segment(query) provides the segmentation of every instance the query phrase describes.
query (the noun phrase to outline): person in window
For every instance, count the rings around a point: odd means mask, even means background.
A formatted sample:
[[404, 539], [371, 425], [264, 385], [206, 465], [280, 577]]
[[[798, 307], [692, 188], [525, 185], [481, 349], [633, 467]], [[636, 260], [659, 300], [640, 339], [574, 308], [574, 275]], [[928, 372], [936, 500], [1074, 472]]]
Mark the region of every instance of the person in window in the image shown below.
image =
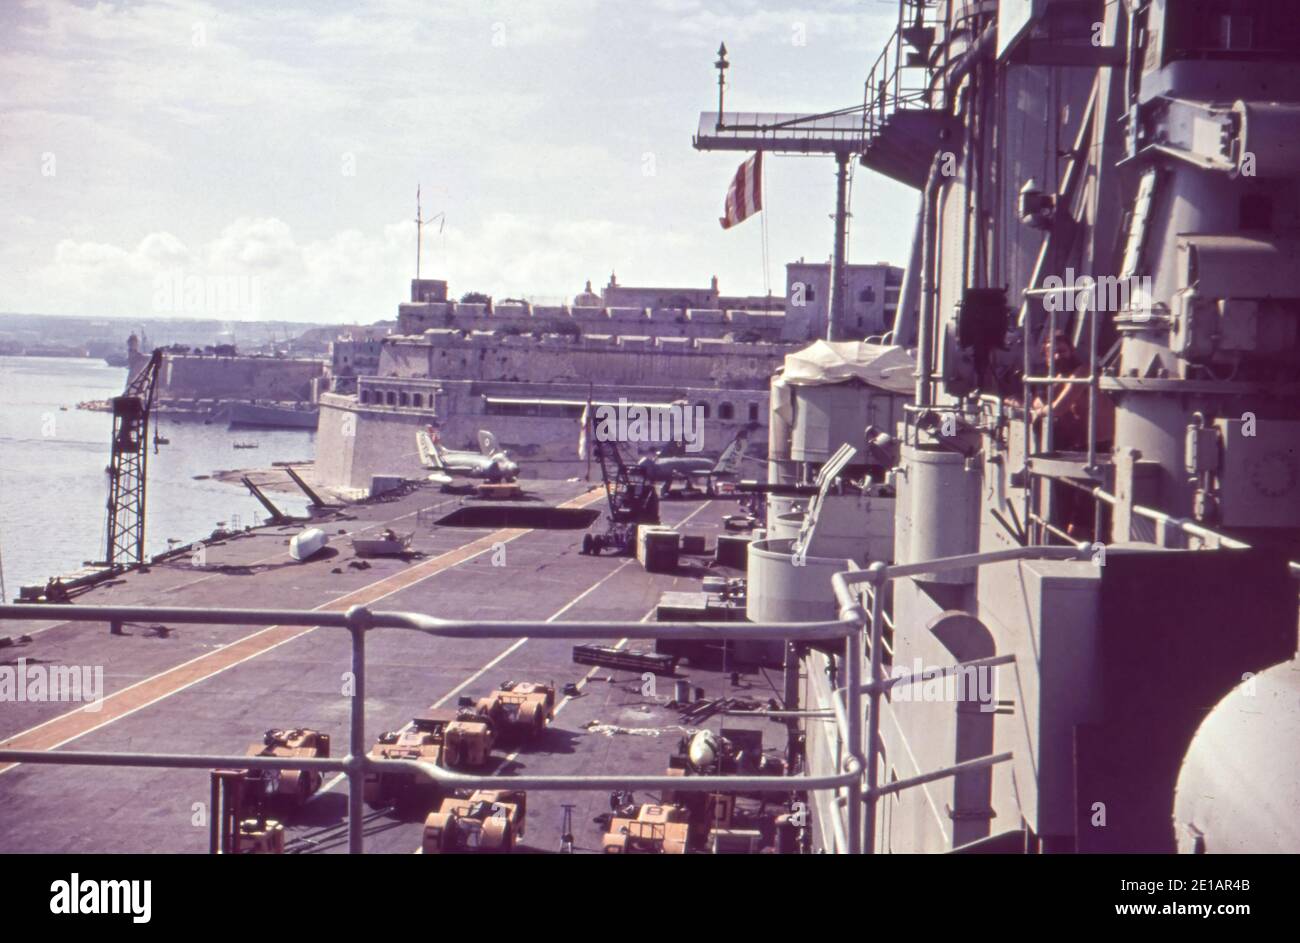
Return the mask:
[[[1086, 452], [1088, 448], [1088, 412], [1089, 388], [1087, 384], [1074, 383], [1055, 386], [1051, 403], [1053, 451]], [[1048, 376], [1057, 377], [1086, 378], [1089, 374], [1088, 366], [1082, 362], [1065, 332], [1059, 330], [1044, 346], [1044, 355], [1048, 365]], [[1114, 430], [1114, 406], [1108, 396], [1099, 393], [1096, 402], [1096, 414], [1094, 431], [1098, 454], [1109, 452], [1112, 446]], [[1048, 403], [1036, 395], [1031, 408], [1031, 417], [1036, 428], [1041, 429], [1048, 410]]]
[[[1052, 452], [1086, 453], [1088, 449], [1088, 416], [1089, 386], [1080, 382], [1051, 387]], [[1094, 540], [1093, 498], [1068, 484], [1054, 483], [1052, 487], [1056, 523], [1075, 540]], [[1088, 364], [1083, 363], [1066, 333], [1058, 330], [1043, 346], [1047, 377], [1087, 378], [1089, 374]], [[1107, 395], [1098, 392], [1094, 430], [1097, 455], [1105, 455], [1112, 450], [1114, 430], [1114, 405]], [[1030, 407], [1030, 416], [1036, 436], [1038, 451], [1044, 451], [1044, 425], [1049, 411], [1048, 401], [1036, 395]], [[1019, 405], [1018, 399], [1008, 397], [1008, 402]]]

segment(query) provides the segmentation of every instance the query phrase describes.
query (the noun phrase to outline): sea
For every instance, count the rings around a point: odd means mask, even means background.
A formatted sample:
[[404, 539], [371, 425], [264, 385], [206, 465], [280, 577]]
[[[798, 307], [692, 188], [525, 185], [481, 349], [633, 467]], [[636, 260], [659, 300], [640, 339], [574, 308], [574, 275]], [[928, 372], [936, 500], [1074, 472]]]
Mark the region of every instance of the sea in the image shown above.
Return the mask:
[[[52, 576], [66, 574], [105, 556], [112, 413], [77, 409], [78, 402], [108, 399], [123, 392], [127, 370], [90, 358], [0, 357], [0, 574], [6, 600], [14, 600], [21, 585], [43, 584]], [[155, 416], [159, 435], [170, 440], [153, 453], [152, 436], [147, 467], [146, 545], [149, 555], [208, 536], [218, 526], [242, 527], [264, 521], [267, 512], [243, 486], [204, 478], [222, 470], [269, 467], [273, 462], [310, 460], [314, 455], [314, 431], [249, 429]], [[298, 493], [272, 492], [271, 498], [285, 513], [303, 514], [308, 500]], [[235, 442], [257, 442], [258, 449], [234, 449]]]

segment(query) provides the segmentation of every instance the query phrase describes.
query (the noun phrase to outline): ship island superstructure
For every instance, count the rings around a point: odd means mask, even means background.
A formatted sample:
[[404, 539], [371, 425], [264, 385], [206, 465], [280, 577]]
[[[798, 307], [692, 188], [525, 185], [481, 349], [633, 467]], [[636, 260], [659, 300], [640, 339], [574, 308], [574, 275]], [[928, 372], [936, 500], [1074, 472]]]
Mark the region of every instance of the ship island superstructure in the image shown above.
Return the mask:
[[[897, 429], [898, 460], [880, 479], [894, 508], [892, 545], [820, 597], [824, 611], [862, 606], [866, 708], [862, 743], [843, 743], [812, 722], [806, 731], [809, 771], [836, 770], [856, 747], [865, 772], [861, 798], [820, 793], [821, 820], [860, 832], [864, 849], [878, 851], [1296, 851], [1298, 847], [1296, 564], [1300, 556], [1300, 205], [1297, 201], [1300, 37], [1290, 3], [996, 2], [900, 3], [899, 27], [868, 78], [861, 164], [917, 187], [920, 205], [912, 254], [896, 340], [916, 347], [917, 384]], [[805, 662], [806, 707], [841, 712], [847, 667], [837, 655], [812, 651]], [[772, 480], [812, 481], [818, 463], [800, 462], [798, 426], [788, 441], [772, 436]], [[815, 514], [818, 499], [778, 497], [769, 504], [769, 528], [791, 513]], [[752, 549], [750, 599], [785, 593], [791, 569], [777, 570], [770, 591], [754, 577]], [[806, 568], [839, 569], [815, 555]], [[872, 539], [859, 528], [858, 559]]]

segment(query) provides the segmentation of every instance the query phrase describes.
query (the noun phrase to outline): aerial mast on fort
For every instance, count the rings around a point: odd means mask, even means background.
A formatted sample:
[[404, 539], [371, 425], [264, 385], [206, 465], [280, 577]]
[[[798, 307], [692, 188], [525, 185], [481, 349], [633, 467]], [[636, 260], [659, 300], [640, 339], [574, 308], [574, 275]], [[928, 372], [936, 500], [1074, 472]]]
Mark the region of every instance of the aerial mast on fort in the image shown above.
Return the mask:
[[445, 222], [445, 212], [440, 212], [427, 220], [422, 217], [420, 197], [420, 185], [417, 183], [417, 214], [415, 220], [417, 227], [417, 253], [416, 280], [420, 280], [420, 269], [422, 250], [422, 230], [424, 224], [439, 220], [439, 233], [442, 233]]

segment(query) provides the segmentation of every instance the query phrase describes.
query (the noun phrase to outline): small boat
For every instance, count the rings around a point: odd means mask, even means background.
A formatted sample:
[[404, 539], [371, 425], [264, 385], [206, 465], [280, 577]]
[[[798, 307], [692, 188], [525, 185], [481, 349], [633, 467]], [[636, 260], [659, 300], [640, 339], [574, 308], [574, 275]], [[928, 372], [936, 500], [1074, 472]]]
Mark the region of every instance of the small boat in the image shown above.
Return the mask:
[[156, 445], [166, 445], [171, 444], [171, 440], [167, 437], [163, 436], [155, 436], [154, 441]]
[[233, 447], [236, 449], [255, 449], [259, 448], [259, 444], [254, 442], [235, 442]]
[[290, 541], [290, 557], [299, 561], [306, 561], [324, 549], [328, 543], [328, 535], [322, 530], [318, 528], [309, 528], [292, 537]]
[[352, 543], [354, 551], [358, 557], [393, 556], [400, 556], [410, 552], [410, 547], [414, 532], [403, 534], [398, 534], [391, 530], [385, 529], [378, 538], [353, 538]]

